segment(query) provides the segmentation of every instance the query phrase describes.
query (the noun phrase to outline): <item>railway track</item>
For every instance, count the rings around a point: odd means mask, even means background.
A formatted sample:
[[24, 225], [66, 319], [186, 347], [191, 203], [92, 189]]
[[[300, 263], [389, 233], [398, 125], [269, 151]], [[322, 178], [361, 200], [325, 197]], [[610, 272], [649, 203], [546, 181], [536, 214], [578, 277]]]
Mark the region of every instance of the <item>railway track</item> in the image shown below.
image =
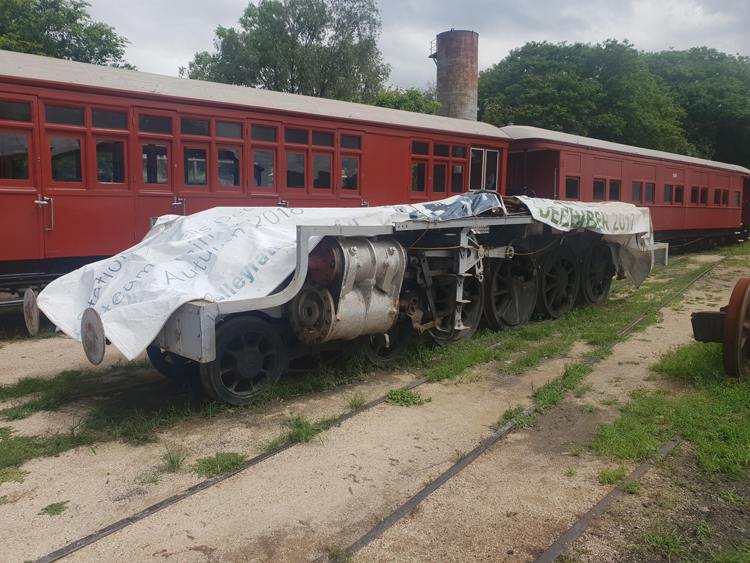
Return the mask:
[[[201, 482], [172, 496], [67, 545], [36, 560], [36, 563], [50, 563], [61, 559], [114, 533], [119, 531], [187, 498], [207, 489], [296, 446], [299, 442], [289, 442], [277, 448], [270, 450], [247, 461], [243, 467], [230, 472]], [[447, 483], [453, 477], [474, 461], [490, 447], [514, 429], [516, 425], [515, 418], [499, 429], [468, 454], [464, 456], [447, 470], [409, 499], [389, 516], [358, 539], [345, 550], [348, 555], [352, 555], [377, 538], [407, 514], [423, 500]], [[711, 265], [675, 292], [654, 309], [654, 312], [660, 310], [682, 294], [724, 261], [723, 257]], [[386, 401], [388, 396], [383, 396], [360, 408], [349, 412], [336, 418], [337, 425], [361, 414]], [[617, 334], [628, 334], [648, 313], [642, 313], [621, 327]], [[428, 382], [428, 378], [421, 378], [400, 389], [411, 390]], [[579, 535], [586, 529], [579, 521], [565, 537], [569, 539], [575, 532]], [[535, 402], [524, 409], [523, 414], [533, 413], [537, 406]], [[615, 340], [609, 344], [609, 348], [614, 348], [621, 340]], [[599, 359], [593, 358], [584, 363], [594, 365]], [[154, 382], [146, 382], [130, 386], [132, 388]], [[594, 518], [590, 512], [588, 522]], [[551, 562], [554, 558], [545, 560]]]

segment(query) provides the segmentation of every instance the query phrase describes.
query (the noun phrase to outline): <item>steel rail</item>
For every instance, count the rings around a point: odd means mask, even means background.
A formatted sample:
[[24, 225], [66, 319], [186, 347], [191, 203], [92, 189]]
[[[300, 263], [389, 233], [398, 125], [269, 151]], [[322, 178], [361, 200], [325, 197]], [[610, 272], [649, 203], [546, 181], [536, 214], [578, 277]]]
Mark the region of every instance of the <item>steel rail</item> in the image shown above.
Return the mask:
[[[263, 453], [246, 461], [244, 466], [225, 474], [205, 480], [172, 496], [69, 544], [34, 561], [34, 563], [51, 563], [67, 556], [176, 503], [209, 488], [238, 474], [299, 444], [299, 442], [289, 442], [281, 446]], [[515, 419], [505, 424], [473, 450], [410, 499], [379, 524], [345, 550], [350, 555], [361, 549], [378, 537], [426, 498], [472, 462], [482, 453], [513, 429], [517, 423]], [[336, 418], [337, 425], [387, 401], [387, 394], [363, 406]], [[654, 310], [657, 311], [665, 306], [722, 262], [722, 258], [696, 277]], [[617, 334], [622, 334], [628, 331], [646, 316], [645, 312], [625, 325]], [[423, 377], [399, 389], [409, 390], [428, 382], [428, 378]], [[524, 414], [532, 413], [536, 408], [536, 402], [523, 410]], [[591, 365], [599, 360], [593, 358], [586, 364]], [[611, 343], [610, 348], [618, 344], [619, 340]]]

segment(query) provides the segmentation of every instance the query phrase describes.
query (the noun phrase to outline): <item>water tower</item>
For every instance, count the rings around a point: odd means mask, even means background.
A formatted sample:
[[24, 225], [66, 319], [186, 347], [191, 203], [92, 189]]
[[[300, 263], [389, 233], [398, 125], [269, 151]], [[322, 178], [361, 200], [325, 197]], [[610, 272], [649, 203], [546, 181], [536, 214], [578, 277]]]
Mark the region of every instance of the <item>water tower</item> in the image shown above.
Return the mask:
[[477, 120], [478, 91], [478, 32], [452, 29], [437, 35], [433, 51], [430, 57], [434, 59], [437, 66], [437, 100], [442, 106], [437, 115], [475, 121]]

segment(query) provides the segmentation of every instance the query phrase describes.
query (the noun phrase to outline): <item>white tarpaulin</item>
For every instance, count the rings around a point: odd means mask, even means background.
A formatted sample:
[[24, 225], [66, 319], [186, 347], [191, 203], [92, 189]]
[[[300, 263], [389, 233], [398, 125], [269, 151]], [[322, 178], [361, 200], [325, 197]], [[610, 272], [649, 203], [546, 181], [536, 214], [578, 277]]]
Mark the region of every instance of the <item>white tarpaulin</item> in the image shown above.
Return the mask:
[[[410, 219], [424, 219], [427, 215], [433, 222], [479, 214], [490, 209], [504, 207], [494, 193], [461, 195], [428, 204], [366, 208], [215, 208], [189, 216], [167, 216], [160, 218], [141, 243], [112, 257], [83, 267], [52, 282], [38, 297], [39, 307], [56, 326], [80, 342], [80, 325], [84, 310], [92, 306], [101, 316], [106, 336], [129, 360], [137, 357], [153, 340], [174, 311], [184, 303], [202, 299], [215, 302], [268, 296], [294, 271], [296, 260], [296, 225], [343, 225], [380, 226]], [[618, 232], [635, 238], [631, 233], [651, 231], [648, 216], [637, 221], [630, 205], [617, 212]], [[554, 208], [561, 214], [560, 202], [522, 198], [536, 219], [549, 224]], [[609, 228], [614, 224], [615, 215], [602, 214], [602, 204], [589, 204], [595, 219], [610, 221]], [[581, 225], [596, 231], [601, 225], [593, 224]], [[553, 226], [567, 230], [558, 220]], [[310, 249], [320, 240], [312, 239]]]
[[[216, 208], [188, 216], [167, 216], [160, 218], [141, 243], [111, 258], [87, 265], [50, 283], [38, 296], [38, 306], [52, 322], [72, 338], [81, 341], [80, 324], [84, 310], [92, 306], [101, 316], [107, 338], [129, 359], [134, 359], [150, 344], [174, 311], [183, 304], [195, 300], [221, 301], [262, 297], [270, 294], [294, 271], [296, 260], [296, 225], [346, 225], [379, 226], [410, 219], [423, 219], [426, 214], [433, 221], [475, 215], [503, 205], [494, 194], [466, 194], [427, 204], [366, 208]], [[310, 249], [320, 240], [312, 239]]]
[[533, 218], [554, 228], [565, 232], [582, 228], [605, 235], [604, 240], [620, 245], [612, 247], [614, 260], [623, 266], [636, 287], [640, 287], [641, 283], [648, 277], [653, 265], [653, 255], [646, 246], [653, 243], [653, 232], [649, 209], [622, 202], [610, 202], [590, 203], [533, 198], [524, 196], [516, 196], [530, 211]]

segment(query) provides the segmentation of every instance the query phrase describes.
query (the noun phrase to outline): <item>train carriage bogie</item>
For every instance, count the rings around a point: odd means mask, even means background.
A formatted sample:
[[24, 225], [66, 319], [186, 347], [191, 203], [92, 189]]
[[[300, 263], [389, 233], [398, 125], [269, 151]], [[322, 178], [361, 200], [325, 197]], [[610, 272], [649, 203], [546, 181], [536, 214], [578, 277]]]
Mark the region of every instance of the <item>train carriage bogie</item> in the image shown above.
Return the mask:
[[554, 318], [560, 318], [574, 305], [578, 293], [580, 280], [580, 262], [571, 244], [563, 243], [546, 254], [542, 259], [539, 268], [539, 278], [536, 310], [545, 317]]
[[[460, 303], [455, 302], [456, 297], [455, 282], [445, 287], [441, 293], [441, 299], [436, 301], [436, 307], [440, 310], [442, 306], [450, 312], [446, 316], [442, 327], [430, 329], [429, 334], [436, 343], [441, 346], [451, 346], [470, 339], [476, 331], [483, 314], [484, 304], [484, 297], [483, 282], [474, 276], [463, 278], [463, 295]], [[460, 313], [460, 325], [457, 329], [457, 318]]]
[[188, 383], [198, 378], [199, 374], [199, 364], [196, 362], [174, 353], [152, 345], [146, 348], [147, 355], [153, 366], [160, 374], [179, 384]]
[[220, 325], [216, 331], [216, 360], [200, 365], [201, 380], [205, 391], [213, 399], [237, 405], [250, 403], [257, 395], [275, 384], [288, 367], [288, 358], [287, 351], [277, 330], [264, 320], [255, 317], [241, 316], [232, 319]]

